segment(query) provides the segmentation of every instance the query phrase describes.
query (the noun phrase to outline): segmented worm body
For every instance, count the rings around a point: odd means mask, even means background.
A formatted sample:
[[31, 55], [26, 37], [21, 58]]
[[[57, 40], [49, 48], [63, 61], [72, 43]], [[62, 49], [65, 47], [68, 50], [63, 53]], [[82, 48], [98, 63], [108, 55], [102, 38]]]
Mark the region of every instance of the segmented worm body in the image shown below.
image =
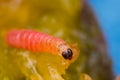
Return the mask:
[[31, 30], [12, 30], [8, 32], [6, 36], [6, 41], [8, 44], [9, 45], [13, 47], [20, 48], [20, 49], [24, 49], [36, 52], [47, 52], [55, 54], [62, 56], [66, 59], [72, 60], [70, 59], [72, 59], [72, 55], [73, 55], [72, 51], [69, 45], [63, 40], [59, 38], [46, 34], [42, 32], [39, 32]]

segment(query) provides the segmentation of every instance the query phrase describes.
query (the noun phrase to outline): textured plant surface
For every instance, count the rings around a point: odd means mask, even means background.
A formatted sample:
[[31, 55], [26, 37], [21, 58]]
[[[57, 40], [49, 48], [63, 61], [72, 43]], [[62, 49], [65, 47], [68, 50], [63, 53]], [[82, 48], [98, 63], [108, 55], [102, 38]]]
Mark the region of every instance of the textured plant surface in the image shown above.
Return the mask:
[[[82, 1], [78, 0], [46, 0], [0, 0], [0, 31], [1, 29], [0, 36], [0, 80], [88, 80], [86, 79], [90, 80], [92, 79], [88, 76], [89, 75], [94, 79], [92, 80], [113, 80], [113, 76], [111, 68], [111, 63], [107, 55], [105, 43], [99, 28], [98, 27], [95, 20], [93, 15], [86, 5], [85, 5], [81, 7], [82, 3]], [[44, 32], [51, 35], [56, 36], [60, 38], [65, 40], [67, 42], [75, 49], [77, 45], [77, 49], [80, 50], [78, 58], [73, 62], [71, 63], [70, 61], [66, 60], [59, 56], [46, 53], [35, 53], [25, 50], [24, 50], [13, 48], [7, 45], [4, 38], [7, 31], [11, 29], [30, 29]], [[88, 75], [83, 74], [80, 73], [85, 73], [89, 74]]]

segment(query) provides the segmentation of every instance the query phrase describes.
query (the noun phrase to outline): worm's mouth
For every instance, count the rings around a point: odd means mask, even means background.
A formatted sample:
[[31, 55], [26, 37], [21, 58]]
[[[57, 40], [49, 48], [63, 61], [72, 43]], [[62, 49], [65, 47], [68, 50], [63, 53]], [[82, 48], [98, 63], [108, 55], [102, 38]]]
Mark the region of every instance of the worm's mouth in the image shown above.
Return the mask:
[[69, 47], [66, 52], [62, 52], [62, 56], [66, 59], [67, 59], [71, 60], [72, 58], [73, 53], [71, 49]]

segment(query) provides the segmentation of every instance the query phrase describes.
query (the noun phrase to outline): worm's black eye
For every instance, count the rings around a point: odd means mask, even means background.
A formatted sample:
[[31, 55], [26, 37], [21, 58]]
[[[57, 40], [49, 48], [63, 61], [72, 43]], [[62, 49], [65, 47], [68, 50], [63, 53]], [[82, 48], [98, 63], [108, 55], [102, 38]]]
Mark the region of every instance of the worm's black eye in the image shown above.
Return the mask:
[[68, 58], [68, 54], [65, 52], [63, 52], [62, 55], [66, 60]]
[[68, 47], [67, 52], [63, 52], [62, 55], [65, 59], [67, 59], [71, 60], [72, 58], [73, 53], [71, 49], [69, 49]]
[[73, 53], [71, 49], [68, 48], [67, 51], [69, 57], [72, 57]]

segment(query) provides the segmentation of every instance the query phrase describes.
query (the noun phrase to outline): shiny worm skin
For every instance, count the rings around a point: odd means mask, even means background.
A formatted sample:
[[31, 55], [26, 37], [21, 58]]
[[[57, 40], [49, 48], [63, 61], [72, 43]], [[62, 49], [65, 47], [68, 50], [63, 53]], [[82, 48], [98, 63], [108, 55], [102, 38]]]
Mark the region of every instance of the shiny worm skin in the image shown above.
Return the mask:
[[59, 38], [46, 34], [45, 33], [32, 30], [10, 30], [6, 35], [6, 40], [7, 44], [13, 47], [23, 49], [32, 51], [37, 52], [48, 52], [54, 54], [56, 54], [62, 56], [66, 59], [71, 60], [72, 58], [73, 53], [69, 45], [63, 40]]

